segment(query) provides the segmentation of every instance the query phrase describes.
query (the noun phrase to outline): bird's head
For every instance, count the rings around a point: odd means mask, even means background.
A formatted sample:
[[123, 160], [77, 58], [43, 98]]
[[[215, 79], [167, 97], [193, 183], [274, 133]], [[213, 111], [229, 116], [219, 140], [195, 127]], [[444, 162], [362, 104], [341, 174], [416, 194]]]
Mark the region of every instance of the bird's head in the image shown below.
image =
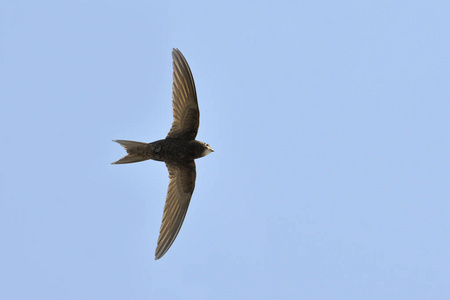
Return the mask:
[[212, 152], [214, 152], [214, 151], [208, 144], [201, 142], [203, 146], [203, 150], [204, 148], [202, 155], [203, 156], [205, 156]]

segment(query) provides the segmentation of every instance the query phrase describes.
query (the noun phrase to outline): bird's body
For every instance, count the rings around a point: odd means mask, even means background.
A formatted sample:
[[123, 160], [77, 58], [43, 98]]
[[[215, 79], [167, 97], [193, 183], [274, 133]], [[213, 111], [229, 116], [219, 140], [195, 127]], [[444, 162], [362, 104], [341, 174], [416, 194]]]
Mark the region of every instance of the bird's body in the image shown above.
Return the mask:
[[[191, 161], [206, 155], [209, 154], [207, 146], [203, 142], [171, 138], [167, 138], [146, 144], [137, 142], [118, 140], [115, 141], [121, 144], [126, 148], [126, 143], [140, 143], [134, 147], [130, 147], [128, 154], [125, 158], [128, 156], [139, 158], [143, 158], [144, 161], [149, 159], [168, 163], [175, 162], [180, 162]], [[114, 164], [118, 164], [121, 162], [119, 161]]]
[[166, 138], [150, 143], [146, 143], [123, 140], [115, 140], [126, 149], [127, 155], [113, 164], [121, 164], [137, 162], [147, 160], [153, 160], [165, 162], [169, 172], [170, 181], [157, 246], [155, 253], [155, 259], [161, 258], [168, 250], [177, 236], [185, 217], [195, 185], [196, 175], [195, 159], [205, 156], [214, 151], [208, 144], [195, 140], [199, 125], [199, 112], [194, 81], [192, 74], [186, 60], [178, 49], [174, 49], [172, 53], [173, 59], [173, 88], [172, 99], [174, 120], [170, 131]]

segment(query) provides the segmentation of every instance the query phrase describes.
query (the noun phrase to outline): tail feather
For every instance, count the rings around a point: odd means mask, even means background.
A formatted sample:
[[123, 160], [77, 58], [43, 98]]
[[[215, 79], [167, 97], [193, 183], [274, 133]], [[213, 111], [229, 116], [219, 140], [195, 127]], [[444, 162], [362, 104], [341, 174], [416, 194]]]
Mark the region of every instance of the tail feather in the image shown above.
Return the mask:
[[117, 161], [112, 163], [113, 164], [121, 164], [138, 162], [146, 160], [150, 159], [149, 158], [144, 156], [144, 151], [146, 147], [149, 144], [145, 143], [132, 141], [122, 140], [113, 140], [113, 141], [118, 143], [122, 146], [124, 147], [128, 154]]

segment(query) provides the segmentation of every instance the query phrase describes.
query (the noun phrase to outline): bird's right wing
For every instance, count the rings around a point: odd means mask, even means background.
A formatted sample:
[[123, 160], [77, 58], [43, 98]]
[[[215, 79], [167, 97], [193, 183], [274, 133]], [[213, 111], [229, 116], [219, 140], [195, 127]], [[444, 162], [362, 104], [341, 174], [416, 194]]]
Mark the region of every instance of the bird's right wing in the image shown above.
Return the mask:
[[177, 49], [173, 49], [172, 55], [173, 59], [173, 90], [172, 95], [173, 117], [174, 120], [167, 138], [173, 138], [190, 140], [194, 140], [197, 134], [199, 125], [199, 110], [194, 80], [188, 64], [182, 53]]
[[182, 225], [195, 187], [196, 173], [196, 168], [194, 160], [188, 162], [166, 163], [169, 173], [170, 180], [163, 215], [162, 223], [160, 228], [160, 232], [155, 253], [155, 258], [156, 260], [160, 258], [168, 251], [175, 239]]

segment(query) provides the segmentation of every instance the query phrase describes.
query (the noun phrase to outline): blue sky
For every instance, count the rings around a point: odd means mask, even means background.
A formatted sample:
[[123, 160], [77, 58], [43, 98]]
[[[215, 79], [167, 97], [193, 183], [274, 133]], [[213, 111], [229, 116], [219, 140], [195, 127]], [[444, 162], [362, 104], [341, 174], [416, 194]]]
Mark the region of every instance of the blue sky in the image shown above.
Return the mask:
[[[449, 141], [450, 123], [450, 24], [449, 1], [8, 1], [0, 3], [1, 29], [1, 88], [0, 251], [0, 295], [2, 299], [448, 299], [450, 295], [450, 145]], [[178, 47], [188, 60], [195, 79], [201, 115], [198, 139], [211, 145], [216, 152], [197, 161], [197, 184], [185, 222], [175, 243], [160, 261], [153, 260], [168, 181], [165, 165], [154, 161], [125, 165], [110, 165], [125, 153], [112, 139], [126, 139], [149, 142], [165, 137], [172, 123], [171, 96], [172, 72], [171, 50]]]

